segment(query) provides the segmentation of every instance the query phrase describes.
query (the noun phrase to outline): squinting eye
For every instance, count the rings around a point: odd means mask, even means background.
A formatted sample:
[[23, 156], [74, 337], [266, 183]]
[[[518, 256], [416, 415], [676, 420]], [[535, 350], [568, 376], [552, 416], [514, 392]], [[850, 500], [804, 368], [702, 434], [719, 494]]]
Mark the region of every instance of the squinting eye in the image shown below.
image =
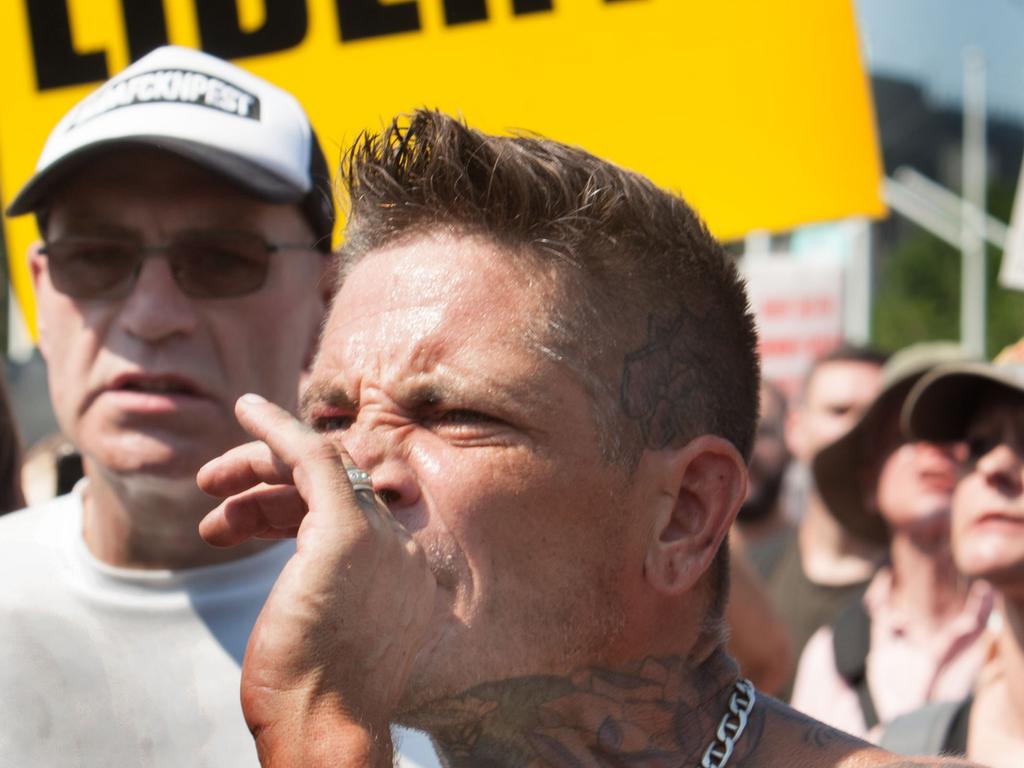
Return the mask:
[[470, 410], [460, 410], [447, 411], [439, 414], [432, 419], [433, 422], [444, 425], [471, 425], [494, 421], [494, 419], [484, 414]]
[[324, 433], [347, 430], [352, 424], [353, 418], [348, 415], [335, 415], [333, 416], [315, 417], [311, 419], [311, 425], [314, 430], [319, 433]]

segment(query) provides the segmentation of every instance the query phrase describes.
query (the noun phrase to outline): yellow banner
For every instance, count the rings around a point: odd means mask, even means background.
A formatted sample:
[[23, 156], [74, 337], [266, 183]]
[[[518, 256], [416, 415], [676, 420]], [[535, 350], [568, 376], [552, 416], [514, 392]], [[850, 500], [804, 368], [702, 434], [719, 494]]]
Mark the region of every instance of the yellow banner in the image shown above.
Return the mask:
[[[364, 128], [377, 128], [389, 116], [424, 105], [463, 115], [472, 125], [494, 132], [528, 130], [582, 146], [683, 193], [725, 240], [755, 229], [782, 230], [807, 222], [884, 212], [879, 195], [880, 166], [868, 85], [862, 66], [851, 0], [312, 0], [4, 0], [0, 5], [0, 47], [5, 65], [0, 87], [0, 194], [7, 201], [30, 175], [47, 135], [64, 112], [99, 83], [159, 43], [193, 46], [230, 59], [294, 92], [309, 111], [331, 161]], [[36, 234], [31, 216], [4, 222], [15, 293], [31, 327], [35, 317], [24, 254]]]

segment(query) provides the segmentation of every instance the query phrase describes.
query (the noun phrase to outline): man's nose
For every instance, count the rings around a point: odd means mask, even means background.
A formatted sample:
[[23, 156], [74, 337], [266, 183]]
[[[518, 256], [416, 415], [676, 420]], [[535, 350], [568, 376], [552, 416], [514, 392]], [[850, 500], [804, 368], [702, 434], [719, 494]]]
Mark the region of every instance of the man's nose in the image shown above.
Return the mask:
[[410, 462], [410, 448], [402, 442], [402, 429], [360, 417], [341, 437], [343, 446], [357, 466], [371, 474], [375, 491], [388, 506], [391, 511], [400, 517], [400, 522], [411, 528], [420, 527], [416, 522], [401, 517], [401, 511], [415, 505], [420, 497], [418, 478]]
[[119, 317], [124, 328], [132, 335], [147, 342], [156, 342], [172, 336], [191, 333], [197, 327], [198, 315], [192, 299], [185, 295], [177, 284], [166, 258], [148, 257], [143, 259], [130, 294], [124, 301]]

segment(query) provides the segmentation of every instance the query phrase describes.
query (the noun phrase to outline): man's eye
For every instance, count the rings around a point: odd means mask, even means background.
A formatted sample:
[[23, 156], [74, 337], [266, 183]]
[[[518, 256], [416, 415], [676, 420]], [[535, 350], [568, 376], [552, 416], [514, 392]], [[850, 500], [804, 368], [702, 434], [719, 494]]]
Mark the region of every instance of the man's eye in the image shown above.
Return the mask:
[[470, 424], [480, 424], [494, 421], [494, 419], [477, 411], [456, 410], [454, 411], [446, 411], [433, 417], [432, 421], [437, 424], [449, 424], [453, 425]]
[[430, 423], [438, 427], [453, 428], [453, 429], [473, 427], [496, 423], [496, 419], [481, 412], [464, 409], [454, 409], [436, 414], [429, 419]]
[[311, 425], [314, 430], [319, 433], [324, 433], [347, 430], [352, 425], [353, 417], [346, 415], [333, 415], [331, 416], [314, 417], [311, 421]]
[[439, 419], [449, 423], [473, 423], [489, 419], [484, 414], [470, 410], [452, 410], [440, 415]]

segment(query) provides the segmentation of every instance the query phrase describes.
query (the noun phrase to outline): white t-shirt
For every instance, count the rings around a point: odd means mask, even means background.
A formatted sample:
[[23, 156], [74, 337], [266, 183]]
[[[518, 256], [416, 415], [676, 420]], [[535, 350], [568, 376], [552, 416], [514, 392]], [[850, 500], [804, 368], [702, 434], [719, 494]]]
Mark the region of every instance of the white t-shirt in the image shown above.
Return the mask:
[[[251, 768], [258, 765], [254, 744], [244, 722], [239, 703], [240, 666], [248, 634], [281, 568], [294, 552], [294, 542], [283, 542], [255, 555], [226, 564], [178, 571], [155, 571], [115, 568], [97, 561], [87, 549], [82, 536], [81, 496], [73, 493], [40, 506], [0, 517], [0, 766], [51, 767]], [[432, 768], [439, 765], [425, 735], [402, 730], [395, 735], [402, 749], [400, 765], [410, 768]]]

